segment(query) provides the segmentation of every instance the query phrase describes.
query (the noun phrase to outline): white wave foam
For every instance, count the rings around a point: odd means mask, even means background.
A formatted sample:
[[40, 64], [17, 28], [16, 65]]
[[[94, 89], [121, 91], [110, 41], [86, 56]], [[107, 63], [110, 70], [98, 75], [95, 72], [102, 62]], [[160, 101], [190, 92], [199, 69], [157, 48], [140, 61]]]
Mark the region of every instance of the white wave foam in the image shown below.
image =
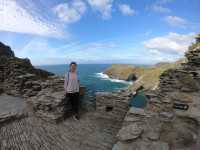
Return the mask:
[[121, 80], [117, 79], [113, 79], [111, 78], [107, 75], [101, 72], [102, 73], [96, 73], [96, 75], [97, 77], [102, 79], [103, 80], [110, 80], [111, 82], [122, 83], [126, 84], [130, 84], [130, 85], [134, 83], [130, 81]]

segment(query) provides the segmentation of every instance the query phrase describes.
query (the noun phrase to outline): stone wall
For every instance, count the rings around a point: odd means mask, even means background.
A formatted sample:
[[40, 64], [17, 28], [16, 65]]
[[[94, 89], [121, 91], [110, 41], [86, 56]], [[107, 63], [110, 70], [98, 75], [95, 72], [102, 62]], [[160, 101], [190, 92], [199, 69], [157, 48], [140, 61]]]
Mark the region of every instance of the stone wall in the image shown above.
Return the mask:
[[101, 112], [101, 114], [104, 114], [100, 117], [110, 119], [119, 120], [124, 117], [128, 109], [129, 100], [130, 98], [128, 93], [124, 91], [117, 91], [113, 92], [97, 92], [96, 95], [96, 111]]
[[1, 85], [3, 85], [1, 88], [8, 94], [17, 96], [24, 95], [25, 97], [29, 97], [38, 94], [36, 93], [42, 89], [41, 84], [43, 82], [54, 74], [38, 69], [34, 68], [28, 59], [22, 59], [14, 57], [10, 57], [0, 56], [0, 77]]

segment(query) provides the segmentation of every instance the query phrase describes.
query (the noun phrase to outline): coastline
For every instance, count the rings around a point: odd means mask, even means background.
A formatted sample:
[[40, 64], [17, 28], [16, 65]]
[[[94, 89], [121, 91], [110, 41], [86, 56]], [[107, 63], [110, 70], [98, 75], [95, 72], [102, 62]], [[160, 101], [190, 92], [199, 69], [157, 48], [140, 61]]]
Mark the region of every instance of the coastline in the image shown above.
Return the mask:
[[112, 78], [110, 77], [106, 74], [102, 72], [98, 73], [95, 74], [101, 79], [106, 80], [112, 81], [110, 82], [123, 83], [128, 85], [132, 85], [134, 83], [131, 81], [121, 80], [116, 78]]

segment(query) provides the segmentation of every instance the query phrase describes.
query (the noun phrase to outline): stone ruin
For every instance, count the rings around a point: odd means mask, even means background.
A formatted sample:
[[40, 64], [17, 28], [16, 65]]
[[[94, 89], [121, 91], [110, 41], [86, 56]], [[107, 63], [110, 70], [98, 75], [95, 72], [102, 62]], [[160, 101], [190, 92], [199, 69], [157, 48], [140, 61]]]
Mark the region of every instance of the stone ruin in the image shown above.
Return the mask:
[[[145, 94], [150, 97], [148, 105], [145, 109], [136, 108], [132, 107], [128, 112], [124, 120], [123, 126], [117, 135], [119, 141], [114, 145], [113, 150], [189, 150], [200, 149], [198, 146], [199, 141], [200, 141], [198, 132], [200, 124], [200, 42], [198, 37], [195, 44], [194, 42], [185, 54], [187, 61], [180, 66], [176, 68], [165, 71], [160, 77], [160, 81], [158, 89], [154, 91], [149, 91]], [[177, 109], [175, 106], [178, 105], [189, 106], [188, 109]]]

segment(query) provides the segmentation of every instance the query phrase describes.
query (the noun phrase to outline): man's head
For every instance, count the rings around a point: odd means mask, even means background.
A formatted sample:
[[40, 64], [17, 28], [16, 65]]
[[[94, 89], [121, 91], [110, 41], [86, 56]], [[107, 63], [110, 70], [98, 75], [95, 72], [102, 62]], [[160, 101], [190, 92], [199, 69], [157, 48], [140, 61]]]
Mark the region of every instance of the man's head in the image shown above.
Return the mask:
[[77, 67], [77, 63], [75, 62], [71, 62], [69, 68], [70, 66], [70, 70], [71, 72], [75, 72]]

